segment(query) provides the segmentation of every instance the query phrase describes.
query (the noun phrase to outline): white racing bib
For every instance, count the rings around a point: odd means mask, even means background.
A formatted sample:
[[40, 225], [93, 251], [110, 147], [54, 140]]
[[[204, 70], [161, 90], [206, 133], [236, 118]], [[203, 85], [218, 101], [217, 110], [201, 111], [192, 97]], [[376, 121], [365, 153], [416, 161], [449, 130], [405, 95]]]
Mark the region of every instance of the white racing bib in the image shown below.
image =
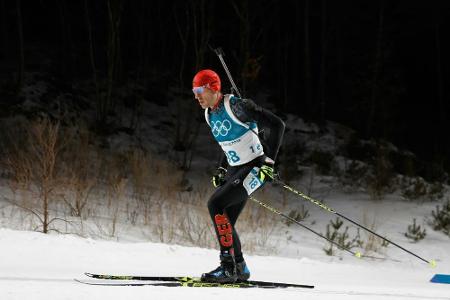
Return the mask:
[[227, 157], [228, 163], [233, 166], [244, 164], [260, 156], [264, 153], [263, 149], [257, 136], [253, 132], [249, 131], [244, 134], [244, 135], [237, 139], [230, 141], [218, 142]]
[[234, 95], [225, 95], [224, 100], [223, 107], [219, 107], [217, 111], [208, 114], [208, 109], [205, 110], [205, 116], [206, 120], [210, 126], [212, 134], [223, 150], [227, 158], [229, 165], [236, 166], [244, 164], [264, 154], [263, 148], [257, 134], [258, 131], [257, 124], [253, 122], [248, 124], [240, 121], [233, 113], [230, 106], [230, 99]]
[[264, 182], [260, 180], [258, 176], [257, 177], [260, 168], [258, 167], [254, 167], [251, 171], [246, 177], [243, 182], [243, 185], [246, 190], [248, 195], [252, 194], [255, 191], [264, 184]]

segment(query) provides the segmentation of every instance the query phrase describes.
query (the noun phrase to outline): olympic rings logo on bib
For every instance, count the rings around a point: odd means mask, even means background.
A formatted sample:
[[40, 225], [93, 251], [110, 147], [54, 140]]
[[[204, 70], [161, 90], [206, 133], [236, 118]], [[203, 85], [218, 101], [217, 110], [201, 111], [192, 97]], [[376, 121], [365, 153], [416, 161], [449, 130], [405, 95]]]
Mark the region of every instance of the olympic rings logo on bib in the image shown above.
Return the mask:
[[222, 123], [219, 119], [219, 121], [213, 121], [211, 122], [212, 126], [212, 129], [211, 129], [214, 136], [215, 137], [222, 136], [226, 136], [230, 130], [231, 130], [232, 126], [231, 122], [229, 120], [225, 119]]

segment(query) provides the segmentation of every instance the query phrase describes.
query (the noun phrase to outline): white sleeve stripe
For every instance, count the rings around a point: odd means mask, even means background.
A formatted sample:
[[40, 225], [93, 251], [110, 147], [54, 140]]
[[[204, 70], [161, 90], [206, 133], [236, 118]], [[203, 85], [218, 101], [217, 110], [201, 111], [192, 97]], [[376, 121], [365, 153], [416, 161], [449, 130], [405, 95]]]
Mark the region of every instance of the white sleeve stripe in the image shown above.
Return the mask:
[[205, 111], [205, 118], [208, 125], [211, 126], [210, 124], [208, 110], [210, 108], [207, 108], [203, 111]]

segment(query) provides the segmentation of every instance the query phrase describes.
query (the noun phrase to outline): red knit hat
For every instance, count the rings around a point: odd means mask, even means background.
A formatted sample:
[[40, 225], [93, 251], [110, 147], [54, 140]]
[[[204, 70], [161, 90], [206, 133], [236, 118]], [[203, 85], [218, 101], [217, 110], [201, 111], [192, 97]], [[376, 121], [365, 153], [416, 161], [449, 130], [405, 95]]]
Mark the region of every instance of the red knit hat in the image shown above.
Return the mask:
[[220, 78], [217, 73], [213, 71], [208, 69], [205, 69], [200, 71], [194, 76], [192, 85], [194, 86], [192, 87], [200, 87], [206, 85], [212, 90], [216, 91], [220, 91], [221, 89], [221, 83]]

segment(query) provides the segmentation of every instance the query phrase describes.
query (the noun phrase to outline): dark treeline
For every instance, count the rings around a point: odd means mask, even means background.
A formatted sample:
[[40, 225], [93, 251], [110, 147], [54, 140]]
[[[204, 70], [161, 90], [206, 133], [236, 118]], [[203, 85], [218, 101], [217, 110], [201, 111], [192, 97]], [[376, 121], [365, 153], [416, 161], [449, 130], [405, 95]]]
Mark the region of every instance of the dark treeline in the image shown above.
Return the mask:
[[212, 68], [220, 72], [226, 87], [228, 81], [217, 58], [208, 46], [221, 46], [226, 54], [226, 60], [237, 82], [247, 97], [255, 97], [260, 91], [271, 95], [271, 100], [281, 112], [293, 112], [308, 120], [318, 121], [333, 120], [355, 128], [363, 138], [384, 138], [443, 164], [448, 164], [449, 143], [447, 137], [449, 102], [449, 1], [414, 1], [400, 0], [346, 1], [308, 0], [278, 1], [272, 0], [182, 1], [108, 0], [88, 1], [48, 0], [34, 1], [18, 0], [12, 1], [0, 0], [0, 73], [2, 102], [18, 101], [14, 97], [24, 84], [24, 77], [27, 72], [44, 71], [58, 79], [61, 90], [69, 89], [72, 83], [79, 80], [91, 80], [95, 92], [99, 122], [115, 107], [115, 90], [131, 81], [150, 89], [158, 89], [161, 96], [169, 88], [179, 88], [189, 93], [192, 76], [199, 68]]

